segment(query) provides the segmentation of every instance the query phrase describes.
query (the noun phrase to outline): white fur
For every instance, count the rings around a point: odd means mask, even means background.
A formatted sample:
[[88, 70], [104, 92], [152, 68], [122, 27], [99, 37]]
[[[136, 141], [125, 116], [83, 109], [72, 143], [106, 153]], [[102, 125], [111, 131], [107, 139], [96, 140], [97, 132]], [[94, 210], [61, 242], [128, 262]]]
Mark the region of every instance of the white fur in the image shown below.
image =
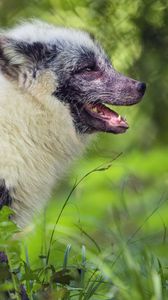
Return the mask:
[[[56, 77], [51, 71], [45, 71], [39, 73], [36, 79], [33, 81], [30, 75], [25, 83], [21, 74], [18, 83], [9, 80], [0, 73], [0, 136], [1, 140], [0, 147], [0, 178], [5, 179], [7, 186], [11, 191], [13, 199], [12, 206], [16, 214], [15, 219], [18, 225], [23, 226], [27, 224], [34, 211], [40, 211], [49, 197], [53, 187], [65, 172], [67, 168], [74, 159], [80, 155], [88, 141], [88, 136], [77, 135], [68, 107], [55, 98], [52, 94], [56, 86]], [[22, 40], [47, 40], [56, 35], [55, 27], [36, 22], [36, 24], [26, 24], [8, 32], [8, 36]], [[75, 37], [76, 33], [72, 31], [71, 39]], [[85, 40], [85, 34], [81, 37]], [[59, 28], [56, 32], [60, 33]], [[68, 32], [67, 37], [70, 37]]]
[[94, 48], [94, 51], [97, 51], [93, 41], [90, 38], [87, 32], [84, 31], [71, 28], [57, 27], [53, 25], [37, 20], [33, 20], [30, 22], [21, 23], [21, 25], [7, 31], [5, 31], [5, 35], [8, 37], [23, 41], [30, 42], [36, 42], [49, 43], [53, 43], [58, 39], [64, 38], [64, 40], [71, 41], [74, 43], [81, 45], [85, 45], [88, 47]]

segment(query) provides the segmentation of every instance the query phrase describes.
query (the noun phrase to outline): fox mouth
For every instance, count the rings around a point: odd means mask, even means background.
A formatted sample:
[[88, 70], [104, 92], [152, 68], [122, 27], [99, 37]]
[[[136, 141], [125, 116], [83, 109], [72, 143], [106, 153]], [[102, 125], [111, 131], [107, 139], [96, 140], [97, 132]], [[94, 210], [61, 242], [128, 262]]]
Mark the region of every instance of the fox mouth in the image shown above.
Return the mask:
[[82, 113], [82, 114], [86, 115], [84, 116], [86, 124], [89, 126], [90, 132], [98, 131], [116, 133], [114, 134], [124, 133], [129, 127], [127, 122], [126, 119], [121, 116], [116, 112], [111, 109], [104, 104], [103, 104], [88, 103], [83, 106]]
[[[93, 88], [90, 92], [88, 90], [86, 93], [86, 86], [84, 92], [77, 89], [77, 95], [76, 99], [71, 97], [74, 97], [76, 90], [71, 89], [72, 96], [69, 98], [74, 100], [69, 102], [67, 97], [67, 99], [75, 127], [78, 133], [83, 133], [105, 132], [109, 133], [118, 134], [125, 133], [129, 127], [127, 120], [116, 112], [110, 107], [119, 106], [131, 106], [136, 104], [140, 102], [145, 92], [146, 87], [145, 83], [138, 82], [132, 79], [127, 79], [126, 77], [125, 82], [130, 80], [131, 84], [125, 87], [125, 85], [117, 86], [118, 90], [114, 92], [107, 90], [107, 92], [103, 92], [99, 89], [97, 93]], [[55, 94], [58, 96], [60, 94]], [[101, 96], [98, 95], [101, 94]]]

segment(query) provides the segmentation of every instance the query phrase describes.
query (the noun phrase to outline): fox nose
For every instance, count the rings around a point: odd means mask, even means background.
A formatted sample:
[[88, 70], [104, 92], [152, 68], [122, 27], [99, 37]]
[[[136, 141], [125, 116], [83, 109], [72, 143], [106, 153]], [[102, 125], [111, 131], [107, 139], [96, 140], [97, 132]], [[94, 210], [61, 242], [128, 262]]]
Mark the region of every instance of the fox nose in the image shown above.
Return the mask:
[[144, 95], [146, 88], [146, 84], [144, 82], [140, 82], [139, 84], [138, 82], [137, 88], [138, 92], [139, 92], [143, 95]]

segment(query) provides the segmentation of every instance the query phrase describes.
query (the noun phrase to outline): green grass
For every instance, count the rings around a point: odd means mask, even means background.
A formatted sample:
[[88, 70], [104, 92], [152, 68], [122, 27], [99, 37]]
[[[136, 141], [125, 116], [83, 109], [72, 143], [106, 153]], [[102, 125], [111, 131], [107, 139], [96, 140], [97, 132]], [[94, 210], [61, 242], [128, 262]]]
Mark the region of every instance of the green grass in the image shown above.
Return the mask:
[[[168, 214], [167, 180], [168, 158], [166, 157], [167, 149], [163, 148], [144, 153], [140, 152], [131, 152], [125, 155], [115, 155], [111, 161], [105, 164], [93, 157], [92, 160], [83, 161], [74, 168], [73, 178], [77, 178], [78, 173], [82, 176], [76, 180], [70, 178], [63, 184], [64, 188], [57, 189], [57, 195], [52, 200], [48, 208], [34, 227], [29, 228], [30, 233], [22, 232], [18, 240], [14, 235], [19, 229], [7, 218], [12, 212], [5, 206], [0, 213], [0, 249], [7, 253], [9, 264], [1, 263], [0, 270], [0, 299], [21, 299], [20, 292], [24, 288], [30, 300], [52, 299], [97, 300], [101, 299], [108, 300], [159, 300], [168, 299], [168, 258], [167, 251], [168, 245], [167, 236]], [[91, 170], [90, 165], [94, 166]]]
[[[87, 1], [66, 0], [20, 1], [1, 0], [0, 18], [1, 26], [9, 26], [17, 22], [21, 19], [36, 17], [60, 25], [74, 26], [78, 28], [83, 28], [93, 33], [102, 44], [118, 70], [135, 78], [146, 81], [148, 88], [143, 102], [139, 105], [131, 107], [117, 107], [117, 111], [122, 115], [127, 115], [130, 128], [126, 134], [113, 137], [102, 133], [95, 141], [89, 154], [75, 166], [65, 180], [56, 191], [46, 211], [35, 217], [34, 224], [27, 229], [16, 239], [17, 227], [7, 218], [12, 212], [5, 207], [0, 213], [0, 250], [4, 250], [8, 256], [9, 264], [0, 264], [0, 299], [20, 299], [20, 292], [24, 293], [23, 286], [30, 299], [36, 300], [50, 299], [60, 299], [124, 300], [128, 299], [137, 300], [141, 299], [156, 300], [168, 299], [168, 240], [167, 236], [168, 220], [168, 206], [167, 202], [168, 180], [167, 117], [167, 70], [166, 66], [167, 52], [167, 29], [168, 11], [166, 1], [128, 1], [97, 0]], [[77, 182], [92, 170], [103, 164], [107, 165], [120, 151], [124, 151], [122, 155], [112, 162], [111, 168], [102, 172], [93, 172], [84, 178], [73, 192], [69, 199], [70, 192]]]

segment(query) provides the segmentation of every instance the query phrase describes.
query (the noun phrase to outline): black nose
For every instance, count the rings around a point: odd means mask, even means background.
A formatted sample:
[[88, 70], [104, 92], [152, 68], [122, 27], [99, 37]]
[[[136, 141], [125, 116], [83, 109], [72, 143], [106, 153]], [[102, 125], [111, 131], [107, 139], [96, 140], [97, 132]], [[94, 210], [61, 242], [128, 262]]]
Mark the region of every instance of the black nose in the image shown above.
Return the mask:
[[137, 87], [138, 92], [139, 92], [143, 95], [145, 92], [146, 88], [146, 84], [143, 82], [141, 83], [139, 83]]

